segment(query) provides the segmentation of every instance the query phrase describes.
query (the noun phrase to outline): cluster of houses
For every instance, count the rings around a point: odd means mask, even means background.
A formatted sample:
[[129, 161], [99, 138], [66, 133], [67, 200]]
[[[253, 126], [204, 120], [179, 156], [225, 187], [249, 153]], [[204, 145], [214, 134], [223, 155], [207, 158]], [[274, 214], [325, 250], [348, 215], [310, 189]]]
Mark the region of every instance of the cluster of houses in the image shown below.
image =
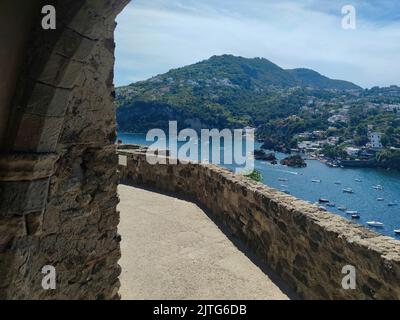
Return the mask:
[[305, 153], [314, 153], [318, 151], [322, 148], [327, 145], [331, 145], [333, 146], [338, 144], [339, 138], [337, 137], [329, 137], [329, 138], [325, 140], [311, 141], [302, 141], [298, 143], [298, 148], [291, 151], [295, 151]]
[[[297, 137], [302, 139], [298, 142], [297, 149], [292, 149], [293, 152], [297, 152], [306, 153], [312, 155], [316, 155], [325, 145], [335, 146], [340, 143], [340, 138], [337, 136], [333, 136], [325, 138], [325, 131], [314, 131], [312, 132], [306, 132], [298, 134]], [[382, 133], [374, 131], [372, 126], [368, 126], [368, 138], [369, 142], [363, 147], [359, 147], [351, 146], [353, 140], [345, 141], [343, 142], [350, 145], [344, 149], [350, 158], [361, 158], [365, 159], [372, 158], [376, 152], [383, 148], [382, 141]]]
[[351, 157], [354, 158], [360, 157], [360, 156], [364, 158], [372, 158], [376, 152], [381, 150], [383, 147], [383, 145], [381, 141], [382, 139], [382, 133], [374, 131], [373, 130], [373, 126], [369, 125], [371, 126], [368, 126], [368, 137], [369, 141], [365, 146], [360, 148], [356, 147], [349, 147], [345, 148], [346, 153]]
[[381, 106], [385, 111], [392, 112], [399, 112], [400, 114], [400, 104], [385, 104]]
[[350, 106], [346, 105], [345, 104], [342, 108], [336, 111], [332, 111], [333, 113], [333, 115], [332, 116], [328, 118], [328, 122], [332, 124], [336, 123], [337, 122], [342, 122], [346, 123], [349, 122], [350, 118], [348, 114], [349, 112]]
[[365, 105], [367, 110], [379, 109], [387, 112], [400, 112], [400, 104], [396, 104], [378, 103], [369, 102]]
[[306, 132], [298, 134], [297, 137], [301, 139], [297, 146], [297, 149], [292, 149], [293, 152], [311, 153], [315, 153], [317, 152], [326, 145], [336, 146], [339, 142], [340, 138], [336, 136], [333, 136], [325, 138], [325, 132], [323, 131], [317, 130], [312, 132]]

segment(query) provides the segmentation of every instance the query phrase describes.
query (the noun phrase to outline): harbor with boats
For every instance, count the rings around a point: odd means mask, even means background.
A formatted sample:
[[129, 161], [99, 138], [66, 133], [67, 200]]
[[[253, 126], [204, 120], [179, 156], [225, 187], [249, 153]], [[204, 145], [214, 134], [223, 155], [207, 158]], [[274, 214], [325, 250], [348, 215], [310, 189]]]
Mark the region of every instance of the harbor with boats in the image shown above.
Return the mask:
[[262, 172], [266, 184], [276, 188], [278, 183], [285, 180], [285, 191], [316, 205], [322, 210], [338, 214], [349, 220], [362, 225], [377, 232], [400, 239], [400, 173], [395, 171], [388, 171], [383, 169], [361, 168], [332, 168], [319, 161], [307, 160], [307, 168], [291, 168], [265, 163], [259, 166], [256, 162], [256, 168]]
[[[255, 161], [256, 169], [262, 173], [264, 183], [270, 186], [307, 201], [318, 206], [321, 210], [335, 213], [349, 220], [382, 234], [400, 239], [400, 172], [395, 170], [389, 170], [360, 165], [343, 166], [338, 163], [332, 164], [323, 159], [306, 157], [307, 168], [293, 168], [262, 161]], [[287, 154], [275, 153], [277, 160], [284, 158]]]

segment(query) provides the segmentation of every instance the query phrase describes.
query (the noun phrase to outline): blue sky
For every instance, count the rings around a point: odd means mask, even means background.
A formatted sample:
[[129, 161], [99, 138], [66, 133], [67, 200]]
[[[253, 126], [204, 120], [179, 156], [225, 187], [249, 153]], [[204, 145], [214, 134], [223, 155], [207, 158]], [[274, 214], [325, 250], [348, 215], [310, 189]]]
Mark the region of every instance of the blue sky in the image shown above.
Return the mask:
[[[384, 86], [395, 84], [400, 85], [400, 0], [212, 0], [133, 0], [118, 17], [116, 35], [117, 50], [116, 55], [115, 85], [119, 86], [146, 79], [169, 70], [203, 60], [217, 54], [232, 54], [247, 57], [264, 57], [284, 68], [304, 67], [313, 69], [329, 77], [351, 81], [363, 87]], [[342, 7], [349, 4], [356, 8], [357, 26], [356, 30], [346, 30], [341, 27]]]

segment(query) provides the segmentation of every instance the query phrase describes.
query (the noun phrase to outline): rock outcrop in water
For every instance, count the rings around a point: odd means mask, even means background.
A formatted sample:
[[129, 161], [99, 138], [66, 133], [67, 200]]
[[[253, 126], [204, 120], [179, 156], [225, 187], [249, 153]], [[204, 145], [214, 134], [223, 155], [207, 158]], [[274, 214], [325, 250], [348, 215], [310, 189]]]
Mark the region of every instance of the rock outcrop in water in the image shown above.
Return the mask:
[[280, 161], [280, 162], [282, 165], [286, 165], [290, 167], [302, 168], [307, 166], [306, 162], [304, 160], [301, 156], [297, 155], [292, 155]]
[[255, 150], [254, 153], [254, 157], [256, 160], [267, 161], [272, 161], [270, 162], [276, 161], [276, 158], [274, 153], [267, 153], [263, 150], [259, 149], [261, 150]]

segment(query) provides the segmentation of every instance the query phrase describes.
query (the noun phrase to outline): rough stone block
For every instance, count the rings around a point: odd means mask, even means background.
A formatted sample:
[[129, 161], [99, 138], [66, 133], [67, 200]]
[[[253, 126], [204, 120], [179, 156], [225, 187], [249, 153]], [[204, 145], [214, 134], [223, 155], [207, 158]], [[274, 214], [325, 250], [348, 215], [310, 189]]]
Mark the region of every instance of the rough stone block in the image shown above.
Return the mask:
[[55, 88], [52, 86], [41, 83], [35, 83], [32, 93], [29, 99], [26, 107], [25, 112], [42, 116], [59, 117], [64, 117], [66, 112], [69, 99], [71, 94], [71, 90], [59, 88]]
[[66, 28], [63, 33], [56, 45], [54, 49], [54, 52], [70, 59], [77, 60], [83, 62], [88, 58], [94, 47], [96, 43], [96, 41], [90, 39], [84, 36], [69, 28]]
[[0, 216], [10, 216], [15, 215], [19, 216], [34, 212], [41, 212], [46, 208], [47, 197], [49, 186], [49, 178], [33, 181], [4, 182], [0, 182]]
[[18, 152], [35, 152], [50, 153], [55, 152], [63, 121], [63, 117], [49, 117], [32, 114], [24, 114], [18, 129], [18, 131], [14, 142], [13, 149]]

